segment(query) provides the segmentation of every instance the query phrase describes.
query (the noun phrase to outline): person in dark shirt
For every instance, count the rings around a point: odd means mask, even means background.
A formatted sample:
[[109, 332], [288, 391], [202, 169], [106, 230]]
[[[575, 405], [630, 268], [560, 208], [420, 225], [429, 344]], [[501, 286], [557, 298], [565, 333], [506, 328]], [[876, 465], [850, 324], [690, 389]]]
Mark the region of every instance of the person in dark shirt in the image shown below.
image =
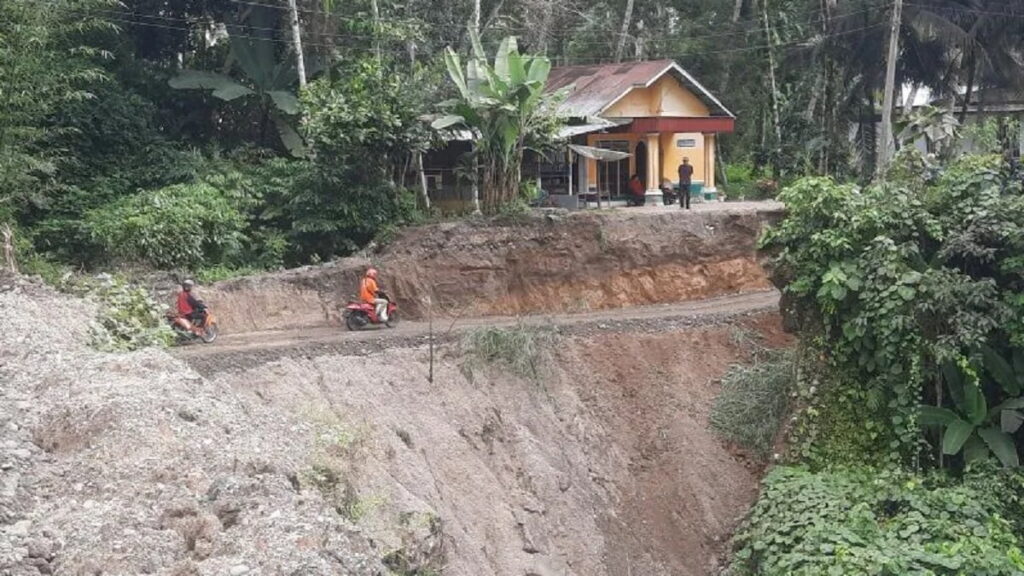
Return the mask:
[[692, 180], [693, 170], [693, 166], [689, 164], [689, 159], [685, 156], [678, 168], [679, 183], [680, 205], [681, 208], [690, 209], [690, 195], [689, 191]]

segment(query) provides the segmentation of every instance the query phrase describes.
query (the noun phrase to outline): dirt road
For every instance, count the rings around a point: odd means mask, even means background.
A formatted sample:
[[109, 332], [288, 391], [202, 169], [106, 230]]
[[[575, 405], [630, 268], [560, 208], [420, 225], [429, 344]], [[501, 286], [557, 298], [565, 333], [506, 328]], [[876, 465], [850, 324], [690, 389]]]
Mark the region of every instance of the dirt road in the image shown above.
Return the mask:
[[[358, 332], [347, 332], [343, 326], [324, 326], [298, 330], [256, 332], [223, 336], [211, 345], [193, 344], [176, 349], [173, 353], [204, 372], [250, 366], [254, 362], [266, 362], [283, 356], [308, 355], [340, 351], [366, 353], [378, 348], [420, 344], [430, 335], [431, 328], [428, 322], [402, 322], [396, 328], [370, 327]], [[432, 326], [435, 341], [444, 341], [465, 331], [490, 326], [505, 327], [520, 324], [540, 326], [548, 325], [573, 328], [619, 326], [656, 323], [691, 324], [775, 309], [778, 304], [779, 293], [773, 290], [672, 304], [603, 310], [592, 312], [512, 317], [486, 317], [437, 320]]]

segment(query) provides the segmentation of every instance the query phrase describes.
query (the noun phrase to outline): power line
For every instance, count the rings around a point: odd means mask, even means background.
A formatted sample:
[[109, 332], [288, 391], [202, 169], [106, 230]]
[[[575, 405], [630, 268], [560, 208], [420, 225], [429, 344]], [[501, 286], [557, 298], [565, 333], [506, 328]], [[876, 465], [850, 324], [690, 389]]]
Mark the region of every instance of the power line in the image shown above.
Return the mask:
[[[75, 13], [88, 13], [93, 12], [107, 15], [102, 18], [122, 24], [188, 32], [192, 32], [192, 28], [181, 26], [163, 25], [150, 22], [140, 22], [127, 18], [131, 16], [193, 25], [203, 21], [199, 19], [180, 18], [163, 15], [147, 14], [135, 11], [128, 12], [97, 8], [84, 10], [80, 9], [68, 9]], [[334, 40], [378, 40], [379, 36], [342, 33], [335, 34], [315, 34], [314, 38]], [[685, 37], [686, 39], [698, 41], [747, 34], [751, 32], [763, 32], [759, 29], [755, 31], [736, 31]], [[588, 40], [584, 41], [569, 41], [569, 44], [578, 47], [593, 47], [610, 48], [614, 47], [615, 40], [609, 39], [605, 41]], [[229, 32], [229, 36], [292, 45], [287, 40]], [[278, 28], [260, 27], [237, 25], [242, 30], [280, 33]], [[842, 18], [849, 18], [874, 9], [868, 8], [834, 17], [832, 21]], [[311, 42], [306, 45], [313, 47], [334, 48], [334, 44], [328, 44]], [[233, 0], [237, 4], [273, 7], [273, 5]], [[405, 54], [405, 49], [391, 49], [393, 53]], [[818, 21], [811, 21], [808, 25], [823, 23]], [[33, 3], [33, 0], [19, 0], [28, 3]], [[723, 50], [723, 53], [742, 49]], [[697, 54], [714, 53], [719, 51], [710, 51]], [[352, 46], [347, 49], [357, 49]], [[815, 36], [808, 40], [819, 37]]]
[[[862, 27], [826, 34], [816, 34], [807, 38], [774, 44], [763, 44], [726, 49], [721, 49], [692, 52], [678, 52], [672, 55], [676, 58], [735, 53], [764, 50], [770, 47], [785, 50], [789, 50], [805, 48], [808, 42], [847, 35], [883, 26], [883, 22]], [[139, 22], [110, 16], [104, 18], [113, 23], [124, 24], [159, 29], [164, 29], [185, 32], [192, 32], [193, 28], [168, 25], [150, 22]], [[290, 47], [292, 42], [281, 39], [246, 35], [237, 33], [231, 35], [237, 38], [250, 39], [259, 41], [279, 43]], [[583, 64], [594, 63], [605, 63], [609, 60], [605, 57], [596, 57], [592, 58], [569, 58], [574, 62]], [[383, 50], [390, 53], [404, 56], [408, 53], [402, 48], [387, 48]], [[367, 53], [374, 53], [375, 49], [371, 47], [360, 47], [346, 46], [345, 50], [362, 50]], [[337, 48], [334, 44], [308, 43], [307, 46], [322, 48]], [[68, 9], [70, 13], [89, 15], [87, 11]], [[605, 47], [614, 47], [610, 40], [608, 43], [590, 44]], [[19, 0], [25, 2], [32, 2], [32, 0]]]
[[905, 2], [905, 5], [917, 8], [926, 9], [930, 11], [941, 13], [967, 13], [977, 15], [988, 15], [1015, 18], [1024, 18], [1024, 11], [1020, 12], [1011, 12], [989, 11], [963, 6], [964, 7], [952, 6], [935, 6], [910, 2]]
[[[619, 28], [589, 28], [577, 26], [562, 28], [550, 28], [550, 32], [575, 32], [583, 29], [591, 31], [604, 31], [617, 36], [622, 32]], [[340, 16], [334, 13], [310, 8], [299, 8], [300, 12], [330, 17], [344, 21], [361, 22], [361, 20], [354, 17]], [[232, 4], [247, 6], [263, 7], [280, 10], [287, 10], [286, 6], [250, 0], [230, 0]], [[888, 2], [882, 0], [877, 3], [871, 4], [857, 11], [832, 17], [833, 20], [875, 10], [888, 6]], [[760, 30], [760, 17], [738, 20], [732, 24], [753, 24], [755, 30]], [[526, 26], [513, 27], [506, 26], [498, 28], [506, 30], [532, 31], [536, 27]], [[457, 30], [465, 30], [465, 25], [442, 25], [434, 24], [432, 28], [449, 28]], [[797, 11], [797, 13], [809, 15], [824, 12], [824, 7], [803, 11]], [[813, 24], [828, 21], [824, 19], [809, 23]]]

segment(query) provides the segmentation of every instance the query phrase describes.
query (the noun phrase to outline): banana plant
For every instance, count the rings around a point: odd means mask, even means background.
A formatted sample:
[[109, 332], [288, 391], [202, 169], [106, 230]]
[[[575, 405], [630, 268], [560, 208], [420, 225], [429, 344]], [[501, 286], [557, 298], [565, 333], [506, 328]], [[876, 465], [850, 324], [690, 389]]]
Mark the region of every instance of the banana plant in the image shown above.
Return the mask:
[[1024, 397], [1020, 396], [1024, 381], [1024, 355], [1015, 350], [1012, 365], [991, 348], [983, 347], [982, 354], [986, 373], [1001, 386], [1004, 392], [1011, 397], [990, 409], [977, 379], [966, 379], [957, 364], [947, 363], [942, 366], [942, 377], [958, 411], [936, 406], [920, 406], [919, 423], [924, 426], [938, 426], [943, 428], [941, 447], [944, 454], [953, 455], [963, 452], [965, 461], [969, 462], [986, 458], [993, 453], [1005, 467], [1019, 467], [1019, 456], [1013, 436], [1024, 423]]
[[302, 138], [293, 126], [293, 119], [300, 111], [299, 102], [293, 90], [298, 80], [297, 68], [290, 58], [279, 62], [275, 55], [275, 43], [271, 34], [277, 21], [275, 12], [271, 8], [255, 6], [249, 11], [245, 23], [237, 22], [228, 26], [228, 34], [230, 45], [230, 58], [239, 65], [244, 77], [239, 79], [218, 72], [184, 69], [168, 82], [172, 88], [186, 90], [211, 90], [214, 97], [229, 102], [244, 98], [259, 104], [265, 120], [270, 120], [275, 125], [282, 143], [293, 156], [305, 155], [305, 146]]
[[459, 92], [459, 98], [443, 103], [442, 107], [448, 114], [435, 120], [432, 125], [437, 130], [460, 128], [467, 130], [473, 135], [474, 146], [473, 153], [481, 169], [484, 211], [492, 213], [518, 197], [521, 177], [520, 168], [525, 150], [544, 147], [552, 142], [560, 120], [554, 114], [556, 106], [568, 93], [568, 88], [551, 94], [545, 88], [552, 64], [545, 56], [520, 55], [515, 37], [507, 37], [501, 42], [492, 64], [488, 61], [477, 34], [470, 30], [473, 53], [464, 67], [458, 54], [449, 47], [445, 54], [445, 62], [449, 76]]

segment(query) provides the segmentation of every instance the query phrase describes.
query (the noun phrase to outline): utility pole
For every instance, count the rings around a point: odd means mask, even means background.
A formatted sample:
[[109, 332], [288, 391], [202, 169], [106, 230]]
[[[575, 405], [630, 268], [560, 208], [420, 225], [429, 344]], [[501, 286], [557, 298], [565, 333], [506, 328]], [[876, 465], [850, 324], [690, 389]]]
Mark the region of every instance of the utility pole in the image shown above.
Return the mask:
[[301, 40], [301, 34], [298, 11], [297, 7], [296, 0], [288, 0], [293, 37], [294, 48], [296, 53], [296, 63], [300, 88], [305, 88], [307, 83], [302, 45]]
[[892, 114], [894, 102], [895, 84], [895, 72], [899, 46], [899, 33], [901, 24], [902, 0], [894, 0], [893, 14], [892, 15], [883, 102], [881, 126], [881, 140], [878, 153], [877, 175], [884, 176], [886, 170], [892, 159], [895, 149]]

